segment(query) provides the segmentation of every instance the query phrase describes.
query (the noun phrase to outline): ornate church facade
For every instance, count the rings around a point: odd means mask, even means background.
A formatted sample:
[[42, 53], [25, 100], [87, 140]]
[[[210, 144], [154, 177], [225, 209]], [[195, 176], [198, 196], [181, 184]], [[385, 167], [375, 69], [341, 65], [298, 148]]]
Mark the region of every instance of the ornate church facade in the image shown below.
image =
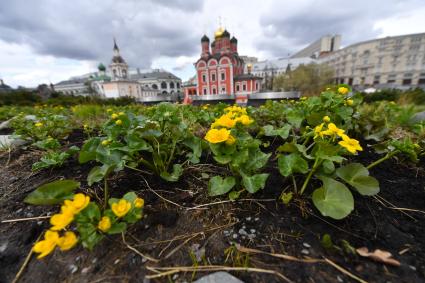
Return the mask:
[[238, 42], [234, 35], [231, 39], [229, 32], [223, 28], [219, 28], [214, 35], [214, 40], [210, 45], [210, 40], [205, 34], [201, 40], [201, 54], [200, 58], [195, 64], [197, 76], [196, 95], [200, 96], [205, 95], [215, 95], [220, 94], [235, 95], [237, 102], [245, 102], [249, 95], [259, 92], [260, 86], [261, 78], [251, 74], [251, 66], [247, 65], [247, 73], [244, 73], [245, 63], [238, 53]]

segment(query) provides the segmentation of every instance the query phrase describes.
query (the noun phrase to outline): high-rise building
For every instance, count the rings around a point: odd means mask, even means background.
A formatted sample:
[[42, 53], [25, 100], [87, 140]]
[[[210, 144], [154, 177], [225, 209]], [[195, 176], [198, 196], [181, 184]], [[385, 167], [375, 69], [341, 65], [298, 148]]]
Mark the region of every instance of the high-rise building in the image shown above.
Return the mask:
[[339, 35], [327, 35], [322, 37], [316, 41], [291, 56], [291, 58], [299, 58], [308, 57], [317, 58], [322, 55], [331, 52], [333, 52], [339, 49], [341, 44], [341, 36]]

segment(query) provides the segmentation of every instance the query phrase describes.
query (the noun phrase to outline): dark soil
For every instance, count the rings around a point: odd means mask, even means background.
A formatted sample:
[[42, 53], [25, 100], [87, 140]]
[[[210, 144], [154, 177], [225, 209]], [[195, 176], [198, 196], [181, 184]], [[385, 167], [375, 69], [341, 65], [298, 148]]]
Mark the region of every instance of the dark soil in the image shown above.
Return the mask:
[[[146, 267], [194, 266], [196, 254], [205, 251], [198, 264], [237, 266], [244, 265], [279, 272], [294, 282], [356, 282], [327, 263], [310, 263], [289, 261], [266, 255], [241, 253], [235, 250], [225, 256], [225, 251], [234, 243], [271, 253], [284, 254], [301, 258], [329, 259], [353, 274], [369, 282], [425, 282], [425, 213], [398, 209], [403, 208], [425, 211], [425, 165], [424, 161], [415, 165], [393, 159], [383, 163], [370, 172], [380, 181], [381, 191], [378, 198], [355, 196], [355, 211], [346, 219], [337, 221], [322, 217], [307, 198], [295, 198], [288, 207], [276, 201], [283, 189], [290, 187], [293, 181], [282, 178], [272, 163], [268, 169], [271, 174], [266, 187], [263, 191], [253, 196], [246, 195], [241, 198], [256, 199], [207, 206], [203, 209], [186, 209], [194, 206], [221, 200], [207, 197], [207, 179], [202, 179], [201, 172], [208, 173], [215, 167], [201, 165], [188, 169], [178, 183], [167, 183], [154, 176], [142, 175], [138, 172], [126, 170], [113, 177], [109, 182], [112, 195], [118, 197], [127, 191], [134, 190], [146, 200], [145, 219], [130, 228], [126, 236], [127, 243], [144, 254], [160, 260], [156, 263], [147, 261], [126, 246], [120, 236], [109, 237], [90, 252], [80, 247], [64, 252], [57, 251], [42, 260], [38, 260], [33, 256], [18, 282], [149, 282], [144, 276], [155, 274]], [[61, 168], [31, 173], [31, 165], [41, 156], [40, 152], [27, 149], [13, 151], [10, 157], [7, 153], [0, 156], [0, 210], [1, 220], [43, 216], [57, 212], [59, 207], [30, 206], [23, 203], [23, 198], [41, 184], [62, 178], [76, 179], [82, 183], [82, 190], [94, 199], [101, 194], [100, 184], [89, 189], [85, 179], [93, 164], [80, 165], [76, 159], [70, 160]], [[0, 282], [11, 282], [37, 239], [49, 225], [47, 219], [0, 224]], [[379, 249], [391, 252], [402, 265], [398, 267], [383, 264], [343, 251], [343, 240], [354, 248], [367, 247], [371, 250]], [[283, 282], [277, 275], [251, 272], [231, 272], [245, 282]], [[150, 282], [189, 282], [205, 274], [186, 272], [150, 280]], [[327, 250], [321, 246], [320, 238], [327, 233], [341, 250]], [[364, 164], [368, 164], [379, 157], [367, 150], [355, 158]], [[82, 132], [75, 132], [69, 136], [68, 144], [80, 146], [84, 138]]]

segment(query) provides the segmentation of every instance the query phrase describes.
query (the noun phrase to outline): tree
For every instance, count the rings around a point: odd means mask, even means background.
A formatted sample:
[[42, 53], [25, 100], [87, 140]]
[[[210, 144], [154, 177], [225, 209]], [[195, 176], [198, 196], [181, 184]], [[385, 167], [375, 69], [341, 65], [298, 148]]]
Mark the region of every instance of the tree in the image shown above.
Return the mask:
[[290, 70], [276, 77], [275, 78], [273, 84], [273, 91], [289, 91], [293, 90], [300, 91], [304, 95], [309, 96], [313, 95], [317, 95], [324, 89], [327, 84], [331, 83], [334, 75], [334, 70], [330, 67], [326, 65], [322, 64], [311, 63], [307, 65], [301, 65], [293, 71]]

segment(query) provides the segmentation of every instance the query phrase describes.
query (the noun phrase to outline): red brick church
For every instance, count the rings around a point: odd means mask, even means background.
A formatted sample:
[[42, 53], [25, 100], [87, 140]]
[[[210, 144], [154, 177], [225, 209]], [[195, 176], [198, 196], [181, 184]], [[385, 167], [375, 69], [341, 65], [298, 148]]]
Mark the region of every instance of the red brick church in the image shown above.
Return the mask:
[[201, 40], [202, 52], [199, 60], [195, 64], [197, 75], [196, 86], [186, 89], [187, 95], [215, 95], [220, 94], [235, 95], [237, 102], [246, 102], [248, 95], [259, 92], [261, 79], [251, 74], [251, 65], [247, 66], [248, 73], [244, 73], [245, 63], [238, 54], [237, 46], [238, 42], [234, 35], [231, 39], [230, 33], [222, 28], [219, 28], [214, 35], [214, 40], [210, 45], [210, 40], [205, 34]]

